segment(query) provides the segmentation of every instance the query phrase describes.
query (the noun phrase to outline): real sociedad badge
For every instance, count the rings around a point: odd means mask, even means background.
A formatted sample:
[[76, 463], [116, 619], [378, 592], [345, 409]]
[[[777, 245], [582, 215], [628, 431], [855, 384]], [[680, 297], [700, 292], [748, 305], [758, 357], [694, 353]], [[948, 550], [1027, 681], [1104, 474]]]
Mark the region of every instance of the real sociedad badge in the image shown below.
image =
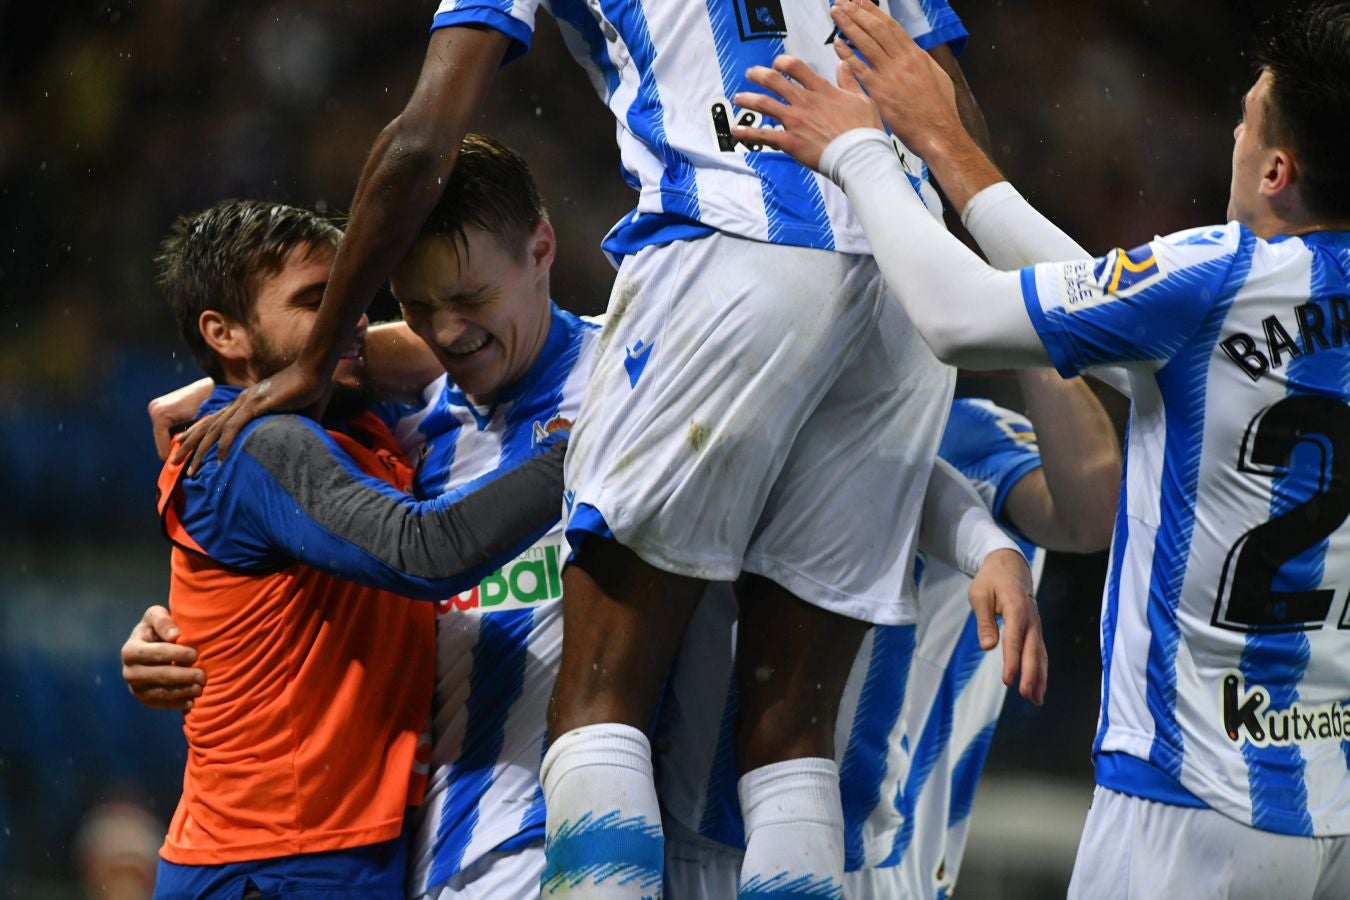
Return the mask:
[[786, 21], [781, 0], [736, 0], [738, 25], [742, 41], [761, 39], [782, 38], [787, 36]]

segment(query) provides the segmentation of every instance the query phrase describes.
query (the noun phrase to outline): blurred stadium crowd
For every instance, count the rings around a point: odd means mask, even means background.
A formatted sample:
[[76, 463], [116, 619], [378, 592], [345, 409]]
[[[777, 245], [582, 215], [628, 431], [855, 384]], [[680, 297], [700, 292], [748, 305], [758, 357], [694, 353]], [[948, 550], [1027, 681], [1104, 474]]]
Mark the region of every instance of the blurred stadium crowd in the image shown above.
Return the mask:
[[[416, 77], [434, 4], [299, 0], [221, 4], [160, 0], [36, 4], [0, 2], [0, 896], [80, 896], [80, 867], [101, 853], [136, 853], [145, 814], [166, 818], [178, 793], [183, 747], [175, 715], [140, 710], [121, 685], [116, 650], [142, 607], [164, 597], [167, 555], [151, 509], [157, 464], [144, 411], [148, 399], [197, 376], [152, 285], [154, 248], [174, 217], [230, 196], [283, 201], [335, 212], [344, 208], [375, 133], [400, 109]], [[1197, 0], [1180, 5], [1150, 0], [1045, 0], [1035, 5], [987, 0], [956, 5], [973, 37], [961, 60], [993, 133], [997, 160], [1033, 202], [1092, 250], [1223, 218], [1232, 127], [1250, 69], [1232, 50], [1247, 43], [1260, 4]], [[585, 313], [603, 309], [612, 271], [597, 247], [604, 232], [631, 204], [609, 135], [612, 121], [547, 24], [533, 53], [502, 71], [480, 129], [523, 151], [534, 169], [562, 240], [553, 281], [560, 304]], [[990, 761], [992, 777], [1029, 771], [1078, 778], [1088, 798], [1088, 751], [1097, 694], [1096, 627], [1101, 560], [1058, 560], [1048, 566], [1041, 597], [1052, 661], [1052, 691], [1044, 709], [1006, 717]], [[1015, 406], [1002, 381], [963, 384]]]

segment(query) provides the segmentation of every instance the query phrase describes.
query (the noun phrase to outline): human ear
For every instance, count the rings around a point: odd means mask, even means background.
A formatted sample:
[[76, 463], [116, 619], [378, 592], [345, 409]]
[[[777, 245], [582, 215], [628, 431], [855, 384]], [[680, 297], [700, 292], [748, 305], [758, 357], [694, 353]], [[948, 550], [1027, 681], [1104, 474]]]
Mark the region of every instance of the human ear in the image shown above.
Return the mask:
[[199, 315], [198, 326], [203, 339], [214, 354], [224, 360], [238, 361], [243, 362], [250, 358], [252, 350], [248, 332], [242, 325], [226, 315], [215, 310], [206, 310]]

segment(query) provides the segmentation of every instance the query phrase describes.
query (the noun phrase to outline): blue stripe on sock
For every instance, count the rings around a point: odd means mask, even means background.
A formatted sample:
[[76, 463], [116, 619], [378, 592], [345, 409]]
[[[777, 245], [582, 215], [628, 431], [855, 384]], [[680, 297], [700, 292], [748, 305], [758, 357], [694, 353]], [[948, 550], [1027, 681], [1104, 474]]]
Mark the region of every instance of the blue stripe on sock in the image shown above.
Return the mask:
[[597, 884], [613, 878], [615, 884], [624, 885], [632, 883], [641, 888], [651, 888], [660, 885], [663, 876], [664, 840], [659, 824], [649, 823], [643, 815], [621, 818], [621, 813], [616, 809], [597, 817], [589, 811], [574, 823], [566, 819], [545, 841], [546, 865], [541, 887], [547, 892], [568, 890], [586, 882]]

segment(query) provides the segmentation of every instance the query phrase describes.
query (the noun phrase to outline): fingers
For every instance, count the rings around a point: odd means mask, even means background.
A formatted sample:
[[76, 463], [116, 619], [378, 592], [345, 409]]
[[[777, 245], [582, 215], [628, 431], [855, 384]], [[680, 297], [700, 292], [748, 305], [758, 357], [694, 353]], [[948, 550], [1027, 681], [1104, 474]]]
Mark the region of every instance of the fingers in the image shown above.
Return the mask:
[[166, 607], [159, 605], [152, 605], [143, 613], [142, 624], [149, 625], [157, 639], [170, 642], [176, 641], [181, 633]]
[[756, 145], [766, 146], [786, 152], [791, 152], [791, 148], [795, 146], [793, 139], [788, 133], [780, 129], [756, 127], [749, 127], [736, 125], [731, 128], [733, 136], [747, 145], [751, 146]]
[[[996, 617], [996, 604], [993, 592], [973, 584], [969, 596], [969, 602], [976, 619], [978, 637], [981, 649], [987, 652], [995, 648], [999, 642], [999, 629]], [[1005, 667], [1005, 684], [1008, 681]]]
[[1039, 621], [1033, 623], [1034, 627], [1029, 628], [1024, 643], [1021, 668], [1022, 678], [1020, 689], [1021, 695], [1038, 705], [1043, 704], [1048, 681], [1048, 657]]
[[180, 463], [194, 454], [196, 448], [203, 438], [210, 424], [216, 417], [216, 413], [205, 415], [182, 433], [178, 445], [169, 456], [169, 461], [174, 464]]
[[[790, 78], [801, 85], [807, 91], [813, 91], [828, 87], [828, 83], [807, 64], [799, 58], [789, 55], [780, 55], [774, 59], [774, 69]], [[792, 87], [796, 95], [800, 95], [802, 91], [794, 83]], [[783, 95], [791, 100], [793, 96]]]
[[[123, 677], [132, 693], [142, 704], [155, 709], [176, 709], [187, 711], [193, 707], [195, 699], [201, 695], [204, 687], [204, 676], [199, 669], [182, 669], [175, 667], [141, 667], [133, 666], [123, 668]], [[162, 673], [190, 675], [194, 672], [198, 677], [196, 681], [185, 677], [179, 680], [161, 683], [156, 680], [166, 677]]]
[[887, 23], [894, 20], [879, 21], [870, 17], [857, 5], [845, 2], [837, 2], [831, 9], [831, 17], [858, 54], [871, 61], [874, 65], [894, 55], [883, 43]]
[[[739, 108], [752, 110], [781, 121], [783, 114], [789, 109], [788, 105], [779, 100], [767, 95], [750, 92], [737, 92], [732, 100]], [[747, 70], [747, 78], [756, 84], [782, 97], [787, 97], [789, 92], [798, 90], [797, 86], [790, 82], [775, 70], [759, 66]]]
[[836, 82], [841, 89], [851, 93], [862, 95], [865, 93], [863, 87], [853, 72], [848, 60], [841, 60], [836, 72]]

